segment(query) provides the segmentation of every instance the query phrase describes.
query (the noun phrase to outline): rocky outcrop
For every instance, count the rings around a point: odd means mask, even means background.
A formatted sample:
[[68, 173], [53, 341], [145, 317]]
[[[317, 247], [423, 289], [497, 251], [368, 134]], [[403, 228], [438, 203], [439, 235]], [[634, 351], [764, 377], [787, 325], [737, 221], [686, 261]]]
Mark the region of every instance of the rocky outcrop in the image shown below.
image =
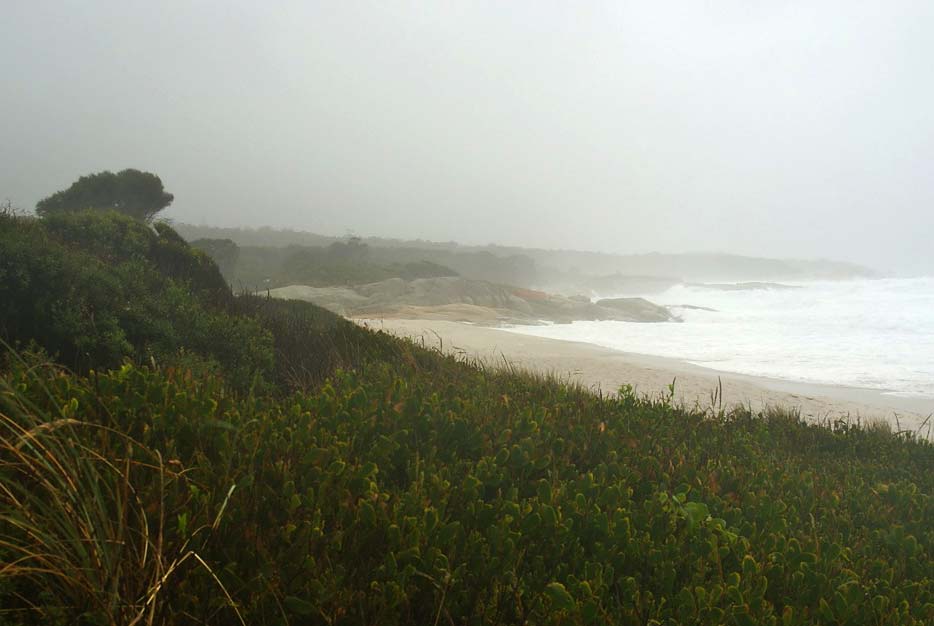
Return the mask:
[[354, 287], [312, 287], [296, 285], [271, 290], [270, 294], [275, 297], [309, 301], [347, 317], [383, 317], [455, 320], [486, 324], [533, 324], [545, 322], [565, 323], [577, 320], [613, 320], [639, 322], [679, 321], [667, 309], [640, 298], [615, 298], [594, 303], [584, 296], [568, 297], [458, 277], [407, 280], [397, 278]]
[[660, 306], [640, 297], [601, 299], [595, 305], [614, 311], [618, 315], [629, 317], [624, 321], [657, 322], [672, 321], [672, 315], [667, 307]]

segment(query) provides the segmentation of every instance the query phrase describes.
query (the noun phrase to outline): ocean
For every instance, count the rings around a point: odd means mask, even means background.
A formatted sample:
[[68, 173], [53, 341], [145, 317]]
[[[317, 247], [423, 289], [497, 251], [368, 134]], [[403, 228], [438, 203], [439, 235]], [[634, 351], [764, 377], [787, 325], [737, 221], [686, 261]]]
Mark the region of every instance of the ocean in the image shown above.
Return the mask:
[[508, 329], [512, 332], [594, 344], [627, 352], [674, 358], [717, 370], [801, 382], [839, 385], [872, 389], [895, 395], [934, 398], [934, 278], [917, 278], [785, 283], [797, 289], [726, 290], [698, 285], [678, 285], [660, 293], [644, 294], [645, 299], [672, 307], [683, 323], [636, 323], [605, 321], [587, 321], [539, 326], [519, 326]]

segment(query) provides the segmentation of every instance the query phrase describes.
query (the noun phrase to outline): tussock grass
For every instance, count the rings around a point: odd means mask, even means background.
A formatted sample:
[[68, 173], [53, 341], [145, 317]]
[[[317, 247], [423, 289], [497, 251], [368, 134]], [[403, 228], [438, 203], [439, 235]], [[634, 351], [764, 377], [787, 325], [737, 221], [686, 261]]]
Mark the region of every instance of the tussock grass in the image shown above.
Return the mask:
[[[13, 389], [5, 378], [0, 380], [0, 585], [12, 587], [17, 606], [5, 606], [0, 613], [18, 619], [59, 621], [64, 615], [77, 615], [91, 623], [132, 625], [163, 623], [174, 585], [191, 563], [205, 569], [212, 578], [217, 578], [193, 546], [202, 546], [220, 522], [220, 513], [212, 524], [199, 527], [182, 540], [167, 535], [166, 493], [186, 472], [178, 462], [166, 464], [158, 450], [151, 450], [113, 428], [76, 419], [80, 406], [74, 398], [56, 414], [48, 414]], [[219, 590], [233, 607], [233, 601], [218, 580]], [[35, 383], [42, 384], [39, 373], [30, 376]]]

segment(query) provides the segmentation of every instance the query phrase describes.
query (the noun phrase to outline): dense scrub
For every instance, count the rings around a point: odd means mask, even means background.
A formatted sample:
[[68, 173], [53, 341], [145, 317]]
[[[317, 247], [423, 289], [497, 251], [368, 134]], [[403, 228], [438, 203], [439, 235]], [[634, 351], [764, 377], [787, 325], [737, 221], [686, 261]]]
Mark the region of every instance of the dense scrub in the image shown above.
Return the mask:
[[[779, 417], [759, 420], [743, 412], [715, 418], [624, 395], [614, 400], [532, 377], [485, 372], [422, 352], [418, 362], [339, 373], [319, 391], [282, 397], [232, 394], [218, 378], [193, 379], [186, 371], [127, 367], [82, 378], [53, 370], [12, 367], [4, 381], [3, 414], [77, 420], [36, 437], [39, 442], [65, 435], [105, 454], [119, 470], [130, 461], [151, 467], [157, 450], [165, 472], [135, 470], [133, 486], [167, 563], [194, 549], [210, 570], [191, 559], [171, 574], [153, 602], [157, 617], [171, 623], [236, 623], [238, 611], [247, 623], [389, 624], [394, 623], [835, 624], [930, 624], [934, 618], [934, 505], [931, 495], [934, 449], [928, 444], [840, 426], [832, 431]], [[128, 588], [134, 592], [111, 601], [87, 593], [77, 610], [110, 624], [107, 605], [142, 610], [153, 573], [137, 567], [114, 572], [97, 596]], [[5, 587], [4, 607], [43, 601], [42, 583], [19, 577]], [[78, 491], [92, 506], [109, 507], [108, 493]], [[109, 432], [86, 428], [86, 424], [101, 424], [133, 438], [133, 447]], [[4, 462], [19, 433], [6, 428]], [[30, 542], [4, 526], [5, 542]], [[7, 463], [3, 481], [16, 480], [18, 467]], [[102, 468], [117, 492], [122, 475]], [[106, 530], [86, 541], [107, 547]], [[5, 547], [4, 561], [19, 556]]]
[[209, 256], [190, 246], [163, 222], [152, 226], [114, 212], [82, 211], [52, 215], [41, 220], [7, 214], [0, 215], [0, 339], [14, 346], [38, 345], [61, 363], [78, 371], [119, 366], [126, 358], [138, 363], [185, 366], [197, 373], [208, 372], [221, 373], [232, 387], [244, 390], [256, 385], [319, 385], [336, 366], [353, 367], [372, 350], [382, 358], [391, 358], [385, 340], [371, 340], [363, 329], [312, 306], [273, 301], [251, 296], [235, 297]]
[[[623, 393], [613, 398], [519, 373], [487, 371], [353, 325], [309, 304], [230, 295], [213, 266], [165, 227], [155, 230], [120, 218], [74, 214], [57, 221], [12, 218], [0, 227], [0, 323], [22, 355], [9, 352], [0, 374], [0, 624], [502, 624], [774, 624], [922, 625], [934, 623], [934, 447], [926, 441], [838, 424], [820, 428], [781, 414], [704, 414]], [[76, 371], [49, 364], [47, 353], [27, 347], [31, 339]]]
[[253, 321], [227, 314], [233, 297], [213, 262], [187, 245], [167, 226], [160, 224], [155, 228], [113, 212], [86, 211], [56, 214], [42, 220], [10, 216], [0, 217], [0, 337], [11, 343], [35, 341], [62, 362], [81, 371], [93, 366], [118, 366], [125, 357], [142, 361], [197, 357], [207, 367], [223, 368], [234, 383], [247, 385], [254, 372], [272, 368], [271, 337]]

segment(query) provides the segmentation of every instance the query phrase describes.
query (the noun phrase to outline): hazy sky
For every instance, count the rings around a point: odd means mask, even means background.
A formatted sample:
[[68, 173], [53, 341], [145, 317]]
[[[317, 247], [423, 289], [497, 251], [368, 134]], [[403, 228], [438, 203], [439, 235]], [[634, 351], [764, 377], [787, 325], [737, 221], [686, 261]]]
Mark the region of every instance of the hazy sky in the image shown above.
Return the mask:
[[278, 2], [4, 0], [0, 25], [0, 196], [24, 208], [88, 172], [133, 167], [157, 172], [177, 199], [165, 216], [194, 223], [285, 226], [323, 232], [630, 252], [708, 250], [772, 256], [829, 257], [864, 262], [880, 269], [934, 273], [934, 1], [765, 2], [760, 0], [601, 2], [568, 1]]

